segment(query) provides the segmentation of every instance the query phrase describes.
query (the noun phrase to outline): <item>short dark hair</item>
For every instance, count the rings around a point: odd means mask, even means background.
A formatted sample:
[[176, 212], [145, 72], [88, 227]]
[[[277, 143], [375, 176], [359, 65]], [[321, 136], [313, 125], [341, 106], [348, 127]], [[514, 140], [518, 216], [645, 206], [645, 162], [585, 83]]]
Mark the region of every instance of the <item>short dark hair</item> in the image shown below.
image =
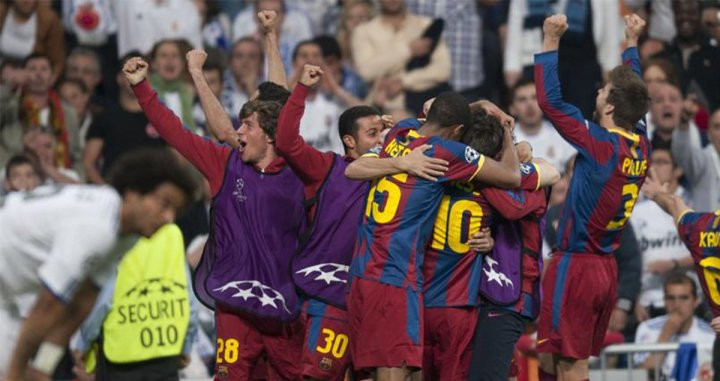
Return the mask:
[[163, 183], [170, 183], [178, 187], [185, 195], [188, 202], [193, 199], [198, 187], [190, 171], [182, 165], [170, 150], [163, 148], [141, 148], [124, 154], [113, 164], [108, 175], [108, 182], [122, 195], [131, 190], [144, 195], [150, 193]]
[[691, 286], [691, 290], [693, 297], [697, 298], [697, 285], [695, 281], [686, 274], [682, 272], [678, 271], [672, 271], [666, 276], [663, 286], [663, 293], [667, 292], [667, 288], [669, 285], [688, 284]]
[[316, 45], [320, 48], [322, 48], [319, 44], [319, 43], [312, 39], [307, 39], [309, 40], [304, 40], [298, 43], [293, 50], [292, 55], [292, 61], [294, 62], [296, 59], [300, 48], [306, 45]]
[[289, 90], [282, 86], [270, 81], [266, 81], [261, 83], [258, 87], [258, 95], [257, 99], [263, 101], [272, 101], [280, 103], [282, 105], [284, 105], [291, 94]]
[[490, 158], [494, 158], [499, 154], [503, 147], [504, 130], [499, 119], [494, 116], [488, 114], [483, 110], [473, 112], [471, 124], [465, 130], [461, 138], [461, 142], [471, 147], [480, 153]]
[[279, 116], [282, 106], [279, 102], [271, 101], [264, 101], [256, 99], [245, 103], [242, 107], [239, 116], [240, 120], [249, 117], [252, 113], [257, 113], [257, 121], [261, 128], [270, 139], [275, 139], [275, 135], [277, 124], [277, 120]]
[[89, 93], [89, 90], [83, 81], [79, 80], [79, 79], [63, 77], [60, 81], [57, 86], [58, 91], [62, 86], [66, 84], [70, 84], [74, 85], [78, 87], [82, 93], [87, 94]]
[[649, 103], [649, 97], [647, 87], [643, 80], [636, 75], [629, 66], [622, 65], [614, 68], [609, 75], [609, 79], [612, 86], [607, 97], [606, 102], [614, 106], [613, 121], [617, 126], [630, 130], [648, 111]]
[[338, 59], [342, 59], [342, 54], [340, 46], [336, 38], [332, 36], [328, 35], [322, 35], [314, 38], [313, 41], [320, 46], [321, 51], [323, 57], [333, 57]]
[[512, 88], [510, 92], [510, 102], [513, 102], [517, 91], [521, 88], [529, 85], [533, 85], [533, 87], [535, 83], [533, 78], [527, 77], [521, 77], [515, 84]]
[[371, 116], [381, 116], [380, 111], [374, 107], [363, 105], [362, 105], [349, 108], [342, 113], [339, 118], [338, 128], [339, 135], [342, 141], [342, 137], [346, 135], [350, 135], [357, 139], [357, 120], [364, 117]]
[[22, 154], [18, 154], [11, 157], [8, 161], [5, 166], [5, 176], [8, 180], [10, 177], [11, 170], [17, 167], [25, 164], [30, 165], [37, 176], [41, 178], [41, 173], [35, 162], [28, 157]]
[[32, 53], [23, 60], [23, 67], [26, 67], [30, 61], [38, 59], [43, 59], [47, 61], [52, 71], [52, 61], [48, 55], [43, 53]]
[[446, 128], [455, 126], [462, 125], [466, 128], [470, 125], [471, 119], [471, 115], [470, 108], [465, 98], [458, 93], [449, 91], [439, 94], [436, 98], [429, 110], [426, 120], [428, 124], [435, 124], [442, 128]]

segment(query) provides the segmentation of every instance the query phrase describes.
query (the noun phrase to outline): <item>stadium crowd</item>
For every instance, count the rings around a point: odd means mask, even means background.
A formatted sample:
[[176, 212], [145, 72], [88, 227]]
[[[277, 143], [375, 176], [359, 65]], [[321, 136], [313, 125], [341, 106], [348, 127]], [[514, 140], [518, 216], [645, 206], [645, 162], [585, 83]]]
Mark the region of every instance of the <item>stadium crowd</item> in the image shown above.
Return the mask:
[[[566, 359], [586, 359], [610, 343], [704, 342], [692, 372], [703, 380], [720, 380], [720, 321], [714, 311], [720, 303], [720, 259], [700, 265], [689, 243], [689, 220], [714, 226], [705, 236], [708, 260], [720, 250], [719, 215], [713, 221], [683, 214], [689, 207], [699, 212], [720, 211], [720, 1], [707, 0], [0, 0], [0, 337], [0, 378], [114, 380], [199, 378], [232, 379], [404, 379], [421, 367], [423, 379], [554, 380], [537, 351], [564, 355], [553, 366], [571, 380], [587, 379], [587, 367]], [[573, 251], [568, 235], [588, 239], [587, 249], [614, 261], [582, 264], [585, 269], [610, 267], [611, 283], [580, 284], [612, 291], [597, 323], [588, 319], [585, 329], [607, 326], [585, 351], [564, 342], [543, 349], [539, 343], [556, 339], [543, 329], [539, 285], [542, 274], [564, 281], [558, 247]], [[589, 202], [578, 194], [603, 176], [610, 183], [615, 167], [601, 165], [614, 151], [588, 121], [618, 123], [600, 100], [606, 82], [615, 85], [624, 64], [642, 75], [622, 82], [647, 97], [630, 97], [625, 107], [648, 112], [618, 134], [633, 142], [631, 157], [643, 165], [628, 171], [634, 195], [613, 196], [612, 214], [630, 205], [624, 216], [607, 224], [608, 235], [596, 240], [589, 231], [577, 233], [566, 217]], [[514, 240], [522, 243], [518, 294], [508, 303], [494, 297], [491, 274], [505, 276], [492, 255]], [[613, 359], [614, 364], [661, 369], [661, 379], [677, 379], [679, 353], [664, 355], [642, 353]], [[482, 219], [472, 222], [473, 209], [455, 209], [456, 198], [473, 197], [471, 180], [519, 191], [483, 191]], [[424, 199], [393, 192], [407, 184], [423, 189], [432, 209], [401, 220], [387, 205], [410, 215], [407, 205]], [[60, 196], [68, 207], [32, 209], [29, 199]], [[374, 257], [379, 250], [420, 251], [423, 260]], [[477, 281], [452, 287], [453, 267], [476, 273]], [[443, 259], [447, 252], [473, 254], [468, 261]], [[393, 225], [393, 239], [377, 243], [385, 225]], [[558, 126], [573, 117], [585, 134]], [[55, 244], [79, 253], [58, 260]], [[426, 221], [418, 234], [402, 231], [414, 221]], [[519, 226], [523, 239], [501, 230], [498, 226]], [[514, 338], [506, 353], [489, 344], [509, 339]], [[529, 246], [526, 231], [537, 231], [538, 247]], [[350, 358], [362, 370], [378, 368], [375, 372], [349, 372]], [[84, 191], [82, 184], [105, 185], [104, 191]], [[345, 255], [331, 264], [325, 254], [335, 251]], [[397, 274], [385, 262], [406, 261]], [[571, 330], [552, 319], [552, 332]], [[653, 168], [647, 189], [642, 187], [647, 168]], [[491, 225], [490, 213], [509, 223]], [[474, 135], [459, 128], [480, 125]], [[75, 221], [94, 214], [94, 224]], [[112, 247], [114, 262], [102, 256]], [[391, 349], [373, 351], [378, 342]], [[566, 21], [546, 17], [563, 13]]]

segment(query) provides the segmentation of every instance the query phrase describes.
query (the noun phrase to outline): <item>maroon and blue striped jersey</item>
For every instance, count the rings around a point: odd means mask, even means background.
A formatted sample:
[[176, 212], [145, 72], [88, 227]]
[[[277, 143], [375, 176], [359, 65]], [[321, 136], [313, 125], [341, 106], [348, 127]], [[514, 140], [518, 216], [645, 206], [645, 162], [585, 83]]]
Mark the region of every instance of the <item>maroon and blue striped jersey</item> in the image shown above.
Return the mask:
[[694, 262], [697, 274], [710, 306], [714, 317], [720, 316], [720, 210], [713, 213], [701, 213], [688, 210], [680, 216], [677, 222], [680, 239], [684, 242], [690, 252]]
[[383, 177], [374, 181], [368, 195], [351, 266], [352, 276], [401, 287], [421, 288], [422, 278], [421, 270], [426, 245], [442, 198], [448, 183], [452, 181], [471, 181], [482, 168], [485, 157], [466, 145], [434, 136], [421, 136], [417, 129], [422, 125], [417, 119], [407, 119], [399, 122], [389, 133], [379, 156], [383, 158], [404, 156], [413, 149], [428, 143], [433, 147], [424, 153], [429, 156], [443, 159], [449, 162], [449, 169], [437, 182], [429, 181], [403, 173]]
[[[423, 295], [425, 307], [449, 307], [476, 306], [478, 302], [480, 281], [483, 261], [481, 254], [471, 250], [467, 243], [472, 236], [483, 228], [492, 226], [495, 214], [519, 217], [528, 206], [527, 201], [522, 190], [515, 191], [488, 187], [475, 187], [469, 182], [453, 182], [446, 190], [441, 202], [433, 229], [432, 238], [427, 247], [423, 269]], [[522, 181], [520, 189], [535, 190], [539, 184], [539, 175], [536, 166], [531, 164], [521, 164]], [[490, 193], [490, 198], [485, 197], [485, 192], [491, 190], [508, 195], [507, 198], [493, 197], [494, 193]]]
[[[635, 204], [646, 175], [650, 146], [644, 119], [637, 122], [632, 131], [615, 128], [605, 128], [593, 122], [584, 119], [579, 109], [563, 101], [558, 76], [558, 54], [556, 50], [535, 55], [535, 78], [539, 104], [544, 113], [564, 139], [570, 143], [578, 152], [573, 175], [557, 231], [556, 250], [568, 253], [592, 253], [610, 255], [618, 248], [622, 232]], [[623, 54], [623, 62], [631, 66], [636, 75], [641, 76], [637, 49], [629, 48]]]

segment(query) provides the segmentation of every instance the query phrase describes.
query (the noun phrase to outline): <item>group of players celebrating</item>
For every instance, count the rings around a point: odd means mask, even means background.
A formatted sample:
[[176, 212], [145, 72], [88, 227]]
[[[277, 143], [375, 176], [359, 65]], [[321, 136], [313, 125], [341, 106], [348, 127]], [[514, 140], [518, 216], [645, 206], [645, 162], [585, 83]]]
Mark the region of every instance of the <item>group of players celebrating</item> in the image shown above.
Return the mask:
[[[539, 319], [540, 380], [588, 380], [588, 357], [599, 353], [614, 304], [617, 268], [612, 255], [646, 178], [650, 146], [643, 119], [648, 107], [648, 93], [641, 77], [636, 42], [645, 24], [637, 15], [626, 16], [624, 64], [610, 72], [607, 84], [597, 93], [595, 122], [585, 120], [579, 110], [562, 99], [557, 67], [559, 41], [568, 26], [565, 16], [557, 15], [545, 19], [543, 51], [535, 56], [535, 77], [539, 104], [556, 129], [579, 153], [558, 230], [558, 240], [541, 285], [543, 220], [550, 188], [559, 178], [559, 173], [541, 158], [533, 158], [527, 143], [513, 144], [513, 120], [488, 101], [469, 104], [458, 93], [442, 93], [431, 102], [425, 118], [400, 120], [383, 136], [386, 121], [372, 106], [351, 107], [341, 115], [338, 128], [346, 153], [321, 152], [304, 142], [299, 132], [307, 95], [325, 73], [318, 67], [307, 65], [290, 94], [277, 48], [274, 11], [257, 14], [263, 27], [271, 80], [242, 107], [236, 132], [202, 75], [205, 53], [196, 49], [188, 54], [188, 67], [213, 134], [223, 138], [224, 145], [192, 134], [161, 101], [147, 80], [148, 64], [139, 57], [129, 59], [122, 69], [147, 117], [161, 136], [207, 178], [212, 196], [211, 232], [193, 280], [197, 298], [215, 311], [217, 336], [215, 380], [249, 380], [262, 357], [267, 365], [268, 379], [343, 380], [350, 371], [356, 379], [507, 380], [514, 346], [528, 321]], [[650, 177], [645, 193], [677, 218], [682, 239], [691, 250], [715, 316], [720, 316], [720, 298], [718, 294], [720, 214], [694, 213]], [[6, 374], [7, 379], [21, 379], [30, 358], [54, 327], [45, 319], [43, 324], [23, 327]], [[57, 286], [41, 267], [36, 279], [62, 300], [72, 300], [78, 286]], [[126, 230], [150, 235], [157, 226], [140, 231], [126, 222]], [[178, 207], [183, 194], [178, 194], [165, 209]], [[0, 221], [8, 220], [8, 211], [1, 210]], [[161, 181], [142, 194], [167, 184]]]

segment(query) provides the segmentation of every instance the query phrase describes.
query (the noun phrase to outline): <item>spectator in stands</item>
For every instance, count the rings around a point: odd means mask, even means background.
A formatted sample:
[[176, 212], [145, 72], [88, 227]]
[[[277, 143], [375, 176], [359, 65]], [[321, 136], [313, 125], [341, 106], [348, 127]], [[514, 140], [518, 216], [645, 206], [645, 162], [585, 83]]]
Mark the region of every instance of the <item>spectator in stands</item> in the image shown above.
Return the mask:
[[195, 47], [200, 47], [202, 43], [200, 12], [193, 0], [134, 0], [132, 1], [120, 1], [114, 2], [114, 9], [116, 14], [117, 28], [118, 57], [122, 57], [132, 51], [139, 51], [143, 54], [147, 54], [160, 41], [168, 39], [184, 39], [188, 41]]
[[[61, 21], [57, 15], [50, 7], [48, 3], [44, 3], [37, 0], [13, 0], [0, 2], [0, 56], [16, 58], [21, 60], [33, 54], [44, 54], [50, 59], [53, 75], [58, 75], [62, 73], [66, 53], [63, 27]], [[57, 78], [53, 77], [53, 82]]]
[[[104, 176], [115, 161], [122, 154], [141, 147], [154, 146], [164, 146], [164, 142], [149, 123], [122, 72], [120, 70], [116, 76], [117, 83], [119, 87], [118, 102], [112, 104], [95, 118], [89, 130], [83, 156], [83, 162], [88, 181], [97, 184], [105, 183]], [[127, 57], [133, 57], [140, 54], [136, 52], [130, 52]]]
[[334, 0], [294, 0], [291, 2], [293, 6], [305, 15], [311, 28], [312, 35], [317, 36], [329, 33], [330, 26], [328, 26], [331, 16], [338, 13], [338, 3], [342, 3], [342, 1]]
[[452, 89], [462, 94], [470, 101], [474, 101], [482, 97], [487, 97], [487, 92], [482, 89], [485, 77], [483, 62], [483, 28], [481, 15], [478, 8], [478, 2], [474, 0], [407, 0], [407, 6], [410, 11], [420, 15], [432, 18], [439, 18], [445, 21], [443, 37], [449, 49], [452, 67], [450, 81]]
[[[711, 349], [714, 338], [714, 332], [708, 323], [694, 316], [693, 312], [700, 302], [697, 292], [697, 285], [691, 278], [683, 274], [673, 274], [666, 279], [663, 286], [665, 303], [668, 313], [650, 320], [642, 322], [638, 327], [635, 338], [635, 343], [639, 344], [660, 343], [678, 343], [683, 342], [708, 344], [707, 350], [698, 350], [698, 361], [700, 366], [713, 357]], [[656, 366], [661, 366], [661, 373], [665, 379], [669, 379], [675, 364], [676, 352], [654, 353], [638, 353], [634, 355], [633, 362], [647, 369], [652, 369]]]
[[11, 157], [4, 169], [5, 180], [3, 185], [6, 192], [19, 191], [29, 191], [40, 185], [40, 171], [30, 159], [24, 155], [16, 155]]
[[297, 43], [313, 37], [312, 29], [307, 16], [302, 11], [295, 9], [289, 9], [288, 4], [283, 0], [257, 0], [254, 7], [248, 7], [237, 15], [233, 23], [233, 39], [236, 40], [250, 35], [260, 42], [262, 37], [261, 27], [257, 21], [256, 14], [261, 11], [266, 10], [270, 10], [275, 11], [280, 19], [278, 22], [281, 25], [278, 32], [279, 39], [280, 51], [286, 70], [292, 69], [292, 54]]
[[93, 119], [93, 114], [90, 110], [89, 104], [91, 95], [84, 82], [74, 79], [65, 78], [60, 81], [57, 88], [61, 99], [65, 102], [73, 107], [77, 115], [79, 127], [79, 143], [81, 148], [84, 148], [85, 143], [88, 131]]
[[[650, 117], [647, 121], [648, 123], [647, 131], [651, 138], [651, 142], [653, 146], [670, 142], [672, 138], [673, 130], [680, 125], [683, 108], [683, 99], [680, 89], [676, 86], [668, 82], [662, 82], [651, 85], [649, 89], [651, 99], [649, 111]], [[691, 119], [688, 123], [694, 123]]]
[[9, 155], [20, 152], [22, 148], [22, 136], [24, 132], [33, 127], [46, 126], [50, 127], [57, 140], [54, 160], [57, 165], [64, 168], [75, 168], [78, 172], [82, 173], [80, 144], [77, 117], [73, 108], [61, 100], [56, 91], [52, 89], [54, 74], [52, 70], [50, 58], [44, 55], [34, 53], [25, 59], [24, 65], [25, 73], [25, 83], [14, 91], [10, 91], [8, 86], [4, 84], [0, 92], [0, 165], [4, 165]]
[[533, 148], [533, 155], [545, 159], [556, 168], [565, 168], [567, 161], [578, 152], [560, 136], [550, 122], [543, 118], [543, 114], [538, 105], [534, 81], [530, 79], [522, 79], [515, 84], [511, 92], [511, 103], [509, 111], [515, 118], [516, 123], [514, 133], [517, 141], [528, 141]]
[[152, 50], [150, 55], [152, 72], [149, 79], [152, 85], [156, 90], [160, 99], [181, 119], [184, 125], [194, 131], [195, 125], [192, 115], [193, 101], [193, 91], [191, 85], [183, 80], [184, 67], [185, 67], [184, 59], [186, 51], [183, 51], [183, 40], [162, 40], [155, 45]]
[[[628, 318], [633, 310], [633, 304], [639, 294], [641, 285], [640, 278], [642, 264], [637, 243], [632, 225], [627, 225], [622, 235], [619, 248], [613, 254], [617, 262], [618, 274], [618, 281], [616, 305], [611, 315], [608, 330], [621, 332], [628, 328]], [[546, 221], [544, 239], [546, 246], [551, 249], [555, 246], [557, 229], [562, 209], [565, 203], [565, 192], [572, 177], [575, 159], [571, 158], [567, 163], [563, 177], [553, 188], [551, 198], [555, 204], [550, 207], [546, 215]], [[555, 193], [562, 193], [557, 197]], [[544, 249], [545, 254], [549, 252]]]
[[648, 86], [655, 83], [662, 82], [668, 82], [676, 87], [680, 86], [679, 78], [675, 69], [671, 62], [665, 59], [659, 58], [653, 58], [643, 61], [643, 79]]
[[350, 66], [354, 66], [354, 60], [352, 55], [351, 42], [351, 37], [356, 27], [361, 24], [370, 21], [374, 15], [374, 8], [372, 4], [369, 0], [345, 0], [343, 2], [340, 20], [337, 30], [337, 39], [341, 49], [341, 54]]
[[239, 39], [233, 45], [229, 61], [229, 66], [225, 73], [221, 100], [225, 109], [233, 121], [237, 121], [240, 110], [243, 104], [248, 101], [263, 79], [263, 51], [260, 42], [252, 37], [247, 36]]
[[[643, 199], [637, 203], [629, 221], [632, 225], [637, 239], [643, 264], [642, 277], [642, 289], [635, 309], [636, 321], [640, 322], [666, 313], [663, 296], [662, 282], [670, 272], [682, 269], [690, 269], [693, 265], [693, 261], [687, 249], [679, 238], [673, 218], [662, 210], [656, 203], [649, 199]], [[678, 183], [683, 174], [682, 170], [673, 159], [669, 142], [654, 143], [649, 165], [655, 169], [658, 180], [668, 185], [668, 190], [687, 201], [690, 194]]]
[[696, 93], [702, 101], [712, 111], [720, 106], [720, 78], [717, 74], [717, 69], [720, 65], [720, 48], [711, 45], [709, 39], [702, 34], [700, 21], [701, 13], [699, 0], [689, 0], [685, 1], [672, 1], [675, 18], [675, 23], [677, 31], [676, 39], [660, 55], [671, 60], [680, 74], [683, 93]]
[[673, 156], [683, 170], [685, 177], [689, 183], [692, 194], [692, 204], [695, 210], [708, 211], [720, 209], [720, 108], [717, 108], [711, 115], [708, 127], [707, 134], [710, 144], [703, 148], [701, 144], [700, 132], [694, 124], [689, 121], [690, 117], [684, 117], [678, 128], [673, 131], [672, 142], [672, 150]]
[[90, 102], [96, 110], [106, 106], [109, 101], [106, 96], [98, 95], [98, 88], [103, 81], [103, 73], [100, 58], [96, 52], [90, 49], [82, 47], [78, 47], [72, 50], [66, 61], [65, 74], [66, 78], [79, 80], [83, 82], [91, 95]]
[[[433, 39], [422, 35], [432, 22], [429, 18], [411, 13], [406, 8], [404, 0], [380, 0], [380, 14], [368, 22], [358, 26], [351, 37], [351, 46], [356, 68], [363, 79], [373, 83], [371, 99], [390, 111], [407, 107], [417, 114], [422, 109], [422, 102], [437, 95], [430, 93], [444, 84], [450, 78], [451, 68], [450, 54], [445, 43], [441, 38], [436, 44]], [[424, 93], [422, 100], [413, 105], [407, 104], [404, 98], [405, 92]], [[410, 70], [406, 67], [412, 59], [429, 57], [427, 65]]]
[[[542, 24], [546, 15], [558, 13], [567, 15], [569, 28], [561, 40], [559, 52], [559, 75], [564, 99], [571, 104], [577, 105], [586, 119], [592, 119], [592, 114], [595, 108], [596, 91], [602, 84], [603, 75], [619, 64], [622, 25], [618, 1], [593, 0], [587, 1], [512, 1], [510, 5], [507, 38], [504, 55], [504, 70], [506, 83], [510, 88], [522, 77], [533, 77], [533, 54], [542, 50]], [[576, 67], [582, 67], [587, 69], [580, 71]]]
[[209, 48], [218, 48], [227, 51], [230, 47], [232, 42], [230, 28], [230, 20], [228, 16], [221, 12], [219, 2], [215, 1], [201, 0], [194, 0], [199, 12], [201, 18], [202, 32], [202, 42], [204, 47]]
[[720, 2], [715, 1], [713, 2], [707, 2], [702, 11], [701, 20], [705, 35], [706, 34], [711, 38], [710, 45], [716, 46], [720, 45]]
[[332, 94], [338, 92], [337, 86], [339, 86], [355, 98], [351, 100], [347, 99], [344, 103], [350, 107], [362, 103], [361, 99], [365, 98], [368, 90], [364, 80], [347, 64], [342, 55], [340, 47], [336, 39], [332, 36], [325, 35], [316, 37], [313, 41], [320, 46], [324, 63], [322, 67], [325, 73], [322, 77], [320, 85], [326, 91]]
[[52, 130], [44, 126], [42, 127], [32, 127], [25, 132], [23, 136], [23, 145], [25, 155], [34, 160], [41, 171], [40, 173], [45, 183], [72, 184], [80, 182], [80, 175], [75, 171], [57, 164], [54, 160], [54, 151], [56, 153], [57, 139]]

